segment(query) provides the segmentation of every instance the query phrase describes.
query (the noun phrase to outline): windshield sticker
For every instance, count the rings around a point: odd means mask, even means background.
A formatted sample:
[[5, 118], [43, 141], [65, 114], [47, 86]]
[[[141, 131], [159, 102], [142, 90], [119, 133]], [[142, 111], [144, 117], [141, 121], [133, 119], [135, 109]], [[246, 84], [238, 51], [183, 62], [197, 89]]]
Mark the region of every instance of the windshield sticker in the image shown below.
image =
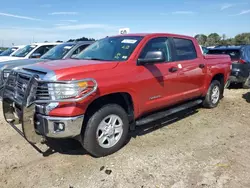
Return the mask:
[[122, 46], [122, 49], [129, 49], [130, 47], [130, 45], [126, 45]]
[[121, 55], [121, 53], [117, 53], [115, 57], [113, 58], [118, 59], [119, 59]]
[[133, 44], [137, 42], [137, 40], [129, 39], [124, 39], [121, 43]]
[[122, 56], [122, 59], [127, 59], [127, 56]]

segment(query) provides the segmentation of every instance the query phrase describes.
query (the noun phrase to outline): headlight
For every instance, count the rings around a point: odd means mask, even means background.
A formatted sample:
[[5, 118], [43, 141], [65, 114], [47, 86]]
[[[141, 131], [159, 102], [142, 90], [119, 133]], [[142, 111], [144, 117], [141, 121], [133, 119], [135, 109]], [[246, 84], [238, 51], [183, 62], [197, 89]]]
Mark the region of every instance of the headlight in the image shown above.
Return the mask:
[[91, 81], [75, 81], [67, 83], [49, 83], [48, 86], [48, 90], [52, 100], [60, 100], [74, 98], [79, 98], [81, 97], [89, 91], [92, 89], [90, 88], [96, 87], [96, 82], [94, 82], [90, 80]]

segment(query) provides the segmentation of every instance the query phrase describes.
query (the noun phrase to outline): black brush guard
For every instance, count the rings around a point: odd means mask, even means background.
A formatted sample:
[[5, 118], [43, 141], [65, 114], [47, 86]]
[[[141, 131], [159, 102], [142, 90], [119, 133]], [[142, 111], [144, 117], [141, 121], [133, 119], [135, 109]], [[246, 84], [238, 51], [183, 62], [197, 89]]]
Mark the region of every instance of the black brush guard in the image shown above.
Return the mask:
[[[37, 81], [36, 80], [35, 75], [31, 76], [29, 80], [25, 89], [23, 100], [18, 100], [15, 92], [18, 90], [14, 89], [14, 93], [8, 92], [7, 87], [11, 87], [8, 85], [9, 79], [9, 77], [3, 89], [2, 101], [2, 105], [4, 117], [7, 122], [23, 137], [39, 152], [42, 153], [42, 151], [33, 144], [40, 143], [44, 140], [43, 136], [39, 135], [36, 131], [34, 126], [35, 104], [31, 102], [34, 101], [35, 97], [34, 92], [37, 85]], [[21, 132], [17, 126], [17, 125], [21, 124], [22, 130]]]

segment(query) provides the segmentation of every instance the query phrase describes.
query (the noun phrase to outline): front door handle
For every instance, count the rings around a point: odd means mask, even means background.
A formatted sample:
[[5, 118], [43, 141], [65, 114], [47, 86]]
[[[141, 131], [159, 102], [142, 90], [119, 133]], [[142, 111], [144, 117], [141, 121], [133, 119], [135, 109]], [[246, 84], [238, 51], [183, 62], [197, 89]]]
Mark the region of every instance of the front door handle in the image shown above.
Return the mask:
[[205, 65], [203, 64], [199, 64], [199, 68], [205, 68]]
[[169, 72], [173, 72], [171, 73], [178, 71], [178, 68], [174, 67], [170, 67], [172, 68], [169, 68]]

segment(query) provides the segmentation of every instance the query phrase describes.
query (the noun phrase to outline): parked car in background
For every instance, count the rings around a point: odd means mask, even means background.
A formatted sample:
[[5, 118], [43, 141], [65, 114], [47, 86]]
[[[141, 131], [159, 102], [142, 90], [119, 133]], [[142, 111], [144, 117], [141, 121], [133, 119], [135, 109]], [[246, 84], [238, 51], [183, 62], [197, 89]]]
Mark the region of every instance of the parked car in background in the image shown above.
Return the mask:
[[157, 120], [202, 103], [204, 107], [211, 108], [216, 107], [223, 95], [224, 86], [230, 75], [231, 62], [229, 55], [203, 55], [196, 38], [172, 34], [155, 34], [130, 34], [107, 37], [97, 41], [84, 50], [74, 59], [61, 60], [44, 62], [16, 68], [10, 74], [4, 87], [3, 96], [3, 111], [6, 121], [14, 127], [22, 123], [22, 135], [31, 143], [35, 144], [50, 138], [60, 139], [65, 138], [74, 138], [79, 140], [84, 148], [92, 155], [98, 157], [109, 155], [120, 149], [126, 142], [129, 130]]
[[16, 67], [21, 66], [38, 63], [39, 62], [44, 62], [54, 60], [64, 59], [73, 58], [86, 48], [88, 46], [94, 42], [92, 41], [80, 41], [78, 42], [71, 42], [63, 43], [54, 47], [47, 52], [39, 58], [35, 59], [26, 59], [14, 60], [2, 62], [0, 62], [0, 90], [3, 86], [3, 85], [12, 69]]
[[32, 43], [34, 44], [27, 45], [24, 47], [18, 50], [13, 54], [10, 56], [4, 56], [0, 57], [0, 62], [12, 60], [21, 59], [38, 58], [39, 58], [48, 51], [55, 46], [60, 44], [62, 43]]
[[200, 45], [201, 51], [202, 49], [203, 54], [205, 54], [209, 51], [208, 50], [205, 46]]
[[216, 47], [217, 46], [209, 46], [206, 48], [211, 49], [212, 49]]
[[14, 46], [9, 48], [4, 51], [2, 51], [2, 54], [1, 52], [0, 56], [12, 56], [14, 54], [20, 49], [26, 46], [24, 45], [20, 45], [18, 46]]
[[238, 83], [242, 84], [243, 87], [245, 87], [246, 81], [248, 77], [250, 74], [250, 45], [241, 45], [239, 46], [218, 46], [212, 49], [209, 49], [208, 53], [206, 54], [226, 54], [230, 56], [231, 57], [232, 65], [232, 70], [230, 78], [230, 83]]

